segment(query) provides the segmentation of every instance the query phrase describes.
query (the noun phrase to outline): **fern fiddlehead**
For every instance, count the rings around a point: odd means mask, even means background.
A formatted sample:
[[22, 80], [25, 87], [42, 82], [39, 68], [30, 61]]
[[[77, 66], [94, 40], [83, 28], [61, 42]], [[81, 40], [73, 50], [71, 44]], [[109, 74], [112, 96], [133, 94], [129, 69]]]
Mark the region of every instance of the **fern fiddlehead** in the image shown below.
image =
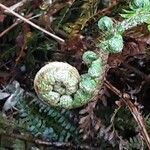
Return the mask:
[[84, 53], [83, 57], [83, 61], [89, 66], [88, 73], [84, 74], [80, 76], [77, 70], [69, 64], [61, 62], [53, 62], [46, 65], [37, 73], [34, 82], [34, 87], [40, 99], [44, 101], [44, 102], [54, 106], [58, 106], [66, 108], [71, 108], [78, 107], [86, 103], [91, 99], [93, 91], [94, 92], [95, 91], [98, 84], [99, 83], [98, 78], [101, 74], [102, 70], [102, 61], [95, 53], [91, 51], [88, 51]]
[[112, 23], [114, 22], [110, 19], [112, 18], [106, 17], [107, 16], [101, 18], [98, 23], [99, 27], [100, 27], [101, 31], [105, 32], [105, 36], [106, 35], [99, 45], [100, 48], [107, 52], [114, 53], [121, 52], [123, 48], [123, 40], [122, 36], [125, 31], [131, 28], [144, 23], [150, 24], [150, 1], [148, 0], [142, 0], [144, 1], [137, 0], [133, 0], [131, 4], [130, 2], [129, 9], [130, 10], [123, 10], [124, 12], [125, 13], [120, 15], [125, 19], [121, 22], [119, 22], [115, 24]]
[[135, 0], [130, 4], [130, 10], [124, 10], [125, 14], [121, 14], [124, 19], [123, 21], [116, 24], [112, 21], [112, 19], [106, 16], [99, 20], [98, 25], [101, 31], [105, 32], [105, 37], [98, 46], [105, 52], [100, 51], [99, 54], [97, 54], [91, 51], [88, 51], [83, 54], [83, 59], [84, 63], [88, 65], [88, 72], [80, 76], [77, 70], [73, 67], [66, 63], [60, 62], [53, 62], [48, 64], [42, 68], [37, 74], [35, 78], [34, 83], [35, 90], [40, 99], [49, 105], [61, 107], [69, 109], [79, 107], [89, 102], [94, 97], [102, 83], [106, 66], [105, 64], [107, 60], [108, 53], [117, 53], [122, 51], [123, 47], [123, 39], [122, 34], [127, 30], [140, 24], [149, 23], [150, 17], [149, 12], [150, 14], [150, 1], [148, 0], [141, 1]]

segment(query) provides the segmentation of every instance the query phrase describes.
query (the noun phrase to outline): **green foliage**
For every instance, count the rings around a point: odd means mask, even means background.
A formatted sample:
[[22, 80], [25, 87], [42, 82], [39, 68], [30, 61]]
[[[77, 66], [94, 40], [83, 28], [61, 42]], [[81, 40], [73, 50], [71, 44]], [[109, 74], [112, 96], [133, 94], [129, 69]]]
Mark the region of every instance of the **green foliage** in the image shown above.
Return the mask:
[[149, 33], [150, 31], [150, 25], [147, 26]]
[[80, 79], [80, 76], [77, 69], [74, 68], [70, 65], [66, 63], [60, 62], [52, 62], [46, 65], [39, 70], [36, 75], [34, 81], [34, 87], [37, 94], [41, 99], [44, 102], [48, 105], [63, 108], [72, 109], [78, 107], [80, 107], [92, 100], [92, 99], [95, 95], [94, 96], [96, 89], [100, 86], [99, 84], [102, 77], [103, 79], [103, 71], [104, 71], [103, 67], [104, 67], [102, 58], [97, 56], [97, 54], [93, 52], [89, 51], [84, 53], [86, 54], [83, 57], [87, 64], [91, 64], [89, 66], [88, 73], [84, 74]]
[[98, 60], [93, 61], [88, 71], [89, 76], [94, 77], [92, 78], [97, 78], [102, 75], [103, 69], [102, 71], [103, 67], [102, 69], [103, 63], [101, 58], [96, 59]]
[[57, 44], [56, 41], [51, 40], [47, 38], [46, 37], [43, 33], [37, 32], [32, 32], [30, 39], [29, 38], [27, 42], [28, 52], [26, 54], [25, 59], [24, 57], [24, 62], [27, 67], [27, 69], [31, 69], [32, 68], [38, 63], [40, 63], [44, 61], [49, 61], [50, 58], [53, 53], [55, 53], [57, 48], [56, 49]]
[[47, 140], [62, 141], [70, 141], [77, 142], [79, 137], [77, 137], [78, 131], [73, 121], [69, 119], [70, 112], [66, 110], [62, 111], [62, 110], [49, 107], [41, 102], [40, 101], [39, 99], [35, 98], [32, 101], [33, 97], [31, 96], [29, 97], [21, 100], [17, 102], [17, 107], [20, 111], [20, 114], [18, 119], [18, 123], [23, 126], [34, 135], [37, 136], [41, 136], [45, 139]]
[[78, 90], [77, 91], [74, 95], [74, 99], [73, 104], [74, 107], [80, 107], [80, 106], [85, 104], [89, 102], [91, 98], [91, 94], [88, 93], [83, 91], [83, 90], [80, 89]]
[[123, 9], [123, 11], [124, 13], [120, 15], [125, 19], [120, 25], [125, 29], [123, 30], [127, 30], [133, 27], [144, 23], [148, 23], [149, 25], [150, 15], [149, 17], [150, 7], [150, 1], [148, 0], [141, 1], [137, 0], [133, 0], [131, 4], [130, 5], [128, 10]]
[[129, 139], [127, 148], [129, 149], [127, 150], [142, 150], [140, 149], [146, 150], [146, 147], [143, 142], [142, 138], [143, 137], [137, 136], [134, 137]]
[[121, 108], [118, 112], [116, 117], [115, 120], [115, 127], [119, 133], [124, 137], [122, 138], [126, 138], [135, 136], [136, 132], [135, 130], [137, 126], [131, 114], [128, 110], [127, 108]]
[[26, 149], [25, 146], [25, 142], [21, 140], [17, 139], [15, 139], [13, 146], [14, 150], [25, 150]]
[[[1, 53], [1, 55], [0, 55], [0, 60], [5, 60], [5, 61], [8, 61], [10, 59], [10, 57], [14, 57], [15, 56], [16, 46], [13, 46], [13, 47], [11, 45], [8, 45], [4, 48], [5, 49], [5, 51]], [[10, 48], [11, 47], [11, 48]]]
[[62, 22], [62, 23], [67, 20], [67, 23], [63, 24], [63, 30], [68, 33], [70, 37], [73, 36], [78, 33], [81, 33], [83, 29], [86, 25], [86, 24], [96, 13], [98, 7], [99, 1], [93, 0], [87, 0], [89, 1], [85, 0], [83, 1], [79, 0], [75, 0], [73, 4], [69, 10], [66, 14], [64, 18], [64, 16], [59, 17], [61, 18], [61, 21], [58, 23], [60, 24], [60, 22]]
[[[19, 99], [16, 107], [19, 109], [19, 114], [17, 120], [18, 125], [25, 128], [37, 137], [41, 137], [46, 140], [55, 141], [59, 141], [79, 143], [80, 137], [78, 133], [78, 129], [74, 120], [69, 116], [73, 116], [72, 115], [71, 111], [50, 107], [40, 101], [39, 99], [32, 95], [25, 95], [25, 98]], [[142, 23], [148, 23], [149, 19], [149, 9], [146, 4], [146, 1], [149, 6], [149, 1], [147, 0], [142, 1], [134, 1], [130, 7], [130, 10], [124, 10], [124, 14], [121, 15], [125, 20], [119, 23], [115, 27], [112, 20], [108, 17], [101, 18], [98, 23], [100, 30], [107, 33], [99, 46], [104, 50], [112, 53], [121, 52], [123, 45], [123, 40], [122, 35], [124, 31], [132, 27]], [[96, 88], [97, 83], [97, 79], [101, 74], [103, 70], [101, 66], [103, 61], [93, 52], [89, 51], [83, 54], [83, 61], [91, 68], [88, 70], [88, 74], [81, 76], [80, 88], [74, 96], [75, 103], [72, 105], [79, 106], [88, 102], [91, 98], [91, 94]], [[56, 43], [53, 41], [47, 39], [43, 34], [35, 33], [33, 32], [32, 38], [27, 42], [28, 51], [24, 60], [28, 67], [30, 68], [34, 66], [36, 62], [39, 62], [47, 60], [48, 61], [51, 55], [56, 49]], [[132, 118], [128, 111], [122, 110], [117, 114], [117, 117], [115, 119], [115, 127], [121, 135], [126, 138], [130, 137], [128, 141], [128, 149], [141, 149], [142, 142], [140, 138], [134, 135], [130, 135], [130, 133], [135, 134], [135, 130], [136, 128], [135, 123]], [[98, 141], [100, 144], [102, 149], [106, 149], [110, 146], [112, 136], [113, 131], [108, 133], [106, 129], [106, 134]], [[103, 109], [100, 109], [99, 112], [104, 120], [108, 123], [110, 120], [110, 116], [106, 115], [110, 110], [112, 115], [112, 107], [107, 106], [107, 108], [103, 106]], [[6, 53], [3, 53], [0, 57], [5, 58], [14, 57], [16, 49], [13, 46], [11, 49], [7, 49]], [[24, 144], [19, 140], [15, 140], [14, 149], [23, 149]], [[4, 120], [0, 117], [0, 126], [5, 128], [0, 128], [0, 133], [6, 133], [7, 128], [3, 124]], [[150, 132], [150, 119], [148, 115], [145, 119], [148, 131]], [[83, 24], [84, 21], [78, 20], [76, 24], [80, 22], [79, 26]], [[112, 147], [109, 149], [117, 149], [118, 147]], [[86, 9], [86, 11], [82, 14], [86, 14], [89, 9]], [[61, 20], [60, 23], [65, 22], [64, 20]], [[41, 54], [42, 58], [39, 58], [39, 54]], [[86, 19], [92, 17], [89, 15]], [[77, 28], [77, 32], [78, 30], [81, 28]]]
[[150, 132], [150, 114], [149, 114], [145, 116], [144, 119], [144, 120], [146, 124], [146, 127], [149, 134]]
[[86, 92], [87, 90], [90, 94], [95, 91], [97, 84], [95, 80], [90, 77], [91, 76], [85, 75], [84, 77], [84, 74], [81, 78], [85, 78], [83, 80], [81, 79], [81, 81], [79, 85], [82, 90]]
[[98, 25], [99, 29], [103, 31], [104, 32], [111, 31], [113, 27], [113, 22], [111, 18], [106, 16], [102, 17], [98, 22]]
[[133, 0], [131, 4], [132, 4], [132, 6], [136, 8], [140, 8], [144, 7], [148, 5], [150, 5], [150, 1], [148, 0]]
[[113, 53], [121, 52], [123, 48], [123, 39], [121, 35], [119, 34], [114, 35], [112, 38], [111, 38], [107, 40], [103, 41], [99, 44], [99, 47], [103, 49], [103, 50], [108, 52]]
[[[124, 12], [125, 13], [120, 15], [125, 19], [121, 22], [118, 22], [113, 28], [113, 23], [111, 19], [107, 17], [107, 16], [100, 19], [98, 23], [98, 26], [100, 30], [105, 31], [104, 40], [97, 46], [103, 49], [105, 51], [109, 51], [107, 52], [114, 53], [121, 52], [123, 48], [123, 41], [122, 34], [127, 30], [138, 25], [140, 25], [144, 23], [148, 23], [149, 24], [150, 17], [149, 12], [150, 14], [150, 2], [149, 0], [139, 1], [141, 0], [136, 0], [131, 2], [134, 2], [129, 6], [129, 10], [123, 10]], [[107, 32], [108, 31], [110, 32]]]
[[82, 58], [84, 62], [84, 63], [89, 65], [93, 63], [92, 62], [98, 58], [98, 56], [96, 55], [97, 54], [92, 51], [87, 51], [83, 54]]

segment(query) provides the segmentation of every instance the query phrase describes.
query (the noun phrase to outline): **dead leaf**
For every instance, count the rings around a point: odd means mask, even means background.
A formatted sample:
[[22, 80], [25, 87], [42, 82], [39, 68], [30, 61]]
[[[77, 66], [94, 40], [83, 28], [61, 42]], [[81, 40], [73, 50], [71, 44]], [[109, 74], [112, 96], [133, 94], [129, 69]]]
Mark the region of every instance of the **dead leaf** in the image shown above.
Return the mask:
[[89, 140], [91, 137], [95, 137], [94, 136], [100, 127], [101, 126], [101, 122], [96, 116], [94, 112], [95, 104], [96, 106], [96, 101], [94, 101], [90, 103], [89, 102], [88, 106], [81, 110], [79, 114], [82, 115], [79, 122], [80, 132], [81, 133], [83, 134], [83, 138], [85, 141], [88, 137]]

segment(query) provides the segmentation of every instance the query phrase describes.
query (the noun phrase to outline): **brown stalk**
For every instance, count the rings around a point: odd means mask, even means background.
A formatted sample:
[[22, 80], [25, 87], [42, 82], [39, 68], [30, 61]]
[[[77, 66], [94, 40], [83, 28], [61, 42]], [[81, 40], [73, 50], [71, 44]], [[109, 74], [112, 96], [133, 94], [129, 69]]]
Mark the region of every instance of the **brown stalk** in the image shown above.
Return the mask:
[[[28, 1], [29, 0], [23, 0], [9, 7], [10, 9], [14, 11], [16, 9], [22, 6], [24, 6], [22, 5]], [[10, 12], [6, 10], [3, 12], [8, 13]]]
[[0, 7], [8, 11], [12, 14], [25, 22], [29, 24], [35, 28], [45, 33], [50, 36], [56, 40], [61, 43], [62, 43], [66, 42], [61, 38], [56, 35], [53, 34], [41, 27], [32, 22], [28, 19], [27, 19], [24, 17], [20, 15], [14, 11], [12, 10], [8, 7], [7, 7], [4, 5], [0, 3]]
[[[15, 27], [19, 24], [23, 22], [22, 20], [18, 20], [10, 26], [2, 32], [0, 34], [0, 38], [6, 34]], [[40, 16], [40, 14], [35, 16], [34, 16], [28, 19], [30, 20]]]
[[3, 36], [16, 26], [22, 21], [19, 20], [17, 21], [7, 28], [7, 29], [0, 33], [0, 38]]
[[106, 85], [107, 89], [108, 88], [121, 98], [122, 98], [123, 102], [126, 104], [134, 118], [138, 125], [139, 129], [139, 131], [143, 137], [149, 149], [150, 149], [150, 138], [146, 129], [145, 125], [144, 120], [141, 114], [138, 110], [136, 106], [137, 105], [134, 105], [128, 97], [129, 97], [129, 95], [125, 93], [122, 93], [109, 82], [107, 81], [106, 80], [104, 84]]
[[78, 149], [78, 148], [82, 150], [82, 149], [85, 150], [89, 150], [93, 149], [93, 148], [89, 146], [84, 144], [80, 145], [73, 145], [72, 143], [68, 142], [56, 142], [44, 141], [40, 139], [36, 138], [31, 137], [33, 136], [28, 135], [24, 135], [12, 133], [8, 133], [8, 131], [5, 135], [5, 133], [0, 134], [0, 136], [5, 136], [10, 137], [15, 139], [19, 139], [24, 141], [26, 142], [35, 143], [37, 145], [47, 147], [53, 147], [51, 146], [58, 148], [62, 148], [66, 147], [64, 148], [74, 149]]

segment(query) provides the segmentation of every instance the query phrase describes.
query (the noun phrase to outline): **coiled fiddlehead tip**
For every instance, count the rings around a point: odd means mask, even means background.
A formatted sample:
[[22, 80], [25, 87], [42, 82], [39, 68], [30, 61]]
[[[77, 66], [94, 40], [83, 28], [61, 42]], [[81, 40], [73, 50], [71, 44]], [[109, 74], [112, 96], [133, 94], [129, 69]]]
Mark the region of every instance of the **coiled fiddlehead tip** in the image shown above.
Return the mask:
[[77, 69], [66, 63], [62, 62], [51, 62], [40, 69], [36, 75], [34, 81], [34, 88], [39, 98], [43, 101], [50, 105], [57, 106], [65, 105], [62, 102], [66, 103], [66, 101], [72, 101], [70, 95], [71, 95], [76, 92], [78, 88], [78, 84], [80, 80], [80, 76]]
[[83, 54], [82, 58], [84, 63], [88, 65], [91, 65], [93, 61], [97, 59], [99, 57], [96, 55], [97, 54], [92, 51], [87, 51]]
[[102, 17], [98, 22], [98, 25], [99, 29], [103, 31], [103, 32], [110, 31], [112, 30], [113, 26], [113, 22], [111, 18], [106, 16]]
[[112, 53], [118, 53], [122, 51], [124, 45], [123, 44], [123, 39], [121, 35], [119, 34], [115, 34], [113, 37], [107, 40], [101, 42], [98, 47], [102, 48], [104, 51]]
[[140, 8], [150, 5], [150, 0], [133, 0], [131, 3], [131, 5], [135, 8]]
[[94, 94], [95, 90], [96, 90], [99, 83], [99, 77], [101, 77], [103, 64], [102, 66], [102, 59], [96, 55], [97, 54], [91, 51], [88, 51], [83, 54], [83, 62], [87, 64], [89, 68], [87, 73], [80, 76], [77, 69], [66, 63], [60, 62], [52, 62], [46, 65], [39, 70], [35, 77], [34, 82], [34, 87], [37, 94], [40, 99], [47, 104], [51, 106], [55, 106], [69, 109], [79, 107], [89, 102]]

